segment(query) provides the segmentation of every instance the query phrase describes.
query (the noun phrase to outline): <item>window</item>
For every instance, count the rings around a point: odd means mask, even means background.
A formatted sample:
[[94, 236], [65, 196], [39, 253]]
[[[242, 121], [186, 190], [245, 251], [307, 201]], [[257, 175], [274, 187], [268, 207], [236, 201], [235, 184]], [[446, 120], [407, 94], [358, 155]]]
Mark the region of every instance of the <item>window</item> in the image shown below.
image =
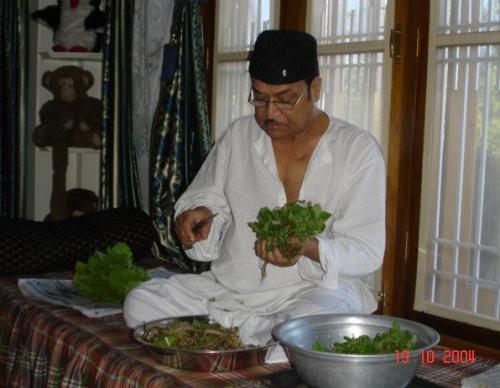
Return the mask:
[[500, 324], [500, 32], [500, 0], [440, 0], [431, 2], [427, 93], [426, 102], [425, 148], [418, 269], [415, 309], [421, 311], [498, 331]]
[[216, 5], [216, 42], [214, 52], [214, 82], [213, 95], [214, 107], [213, 134], [214, 139], [220, 136], [231, 122], [244, 115], [252, 113], [254, 109], [245, 101], [250, 89], [248, 70], [248, 55], [257, 36], [263, 30], [277, 28], [279, 0], [217, 0]]

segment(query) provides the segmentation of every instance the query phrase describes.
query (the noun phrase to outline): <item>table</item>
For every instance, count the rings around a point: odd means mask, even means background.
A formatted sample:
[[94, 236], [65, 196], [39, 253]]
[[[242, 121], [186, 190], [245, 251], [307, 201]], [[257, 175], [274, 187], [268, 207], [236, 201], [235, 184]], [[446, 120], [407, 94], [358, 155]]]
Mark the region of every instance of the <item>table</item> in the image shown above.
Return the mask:
[[[0, 386], [18, 387], [37, 386], [78, 386], [177, 387], [210, 387], [231, 386], [235, 387], [302, 388], [307, 386], [288, 363], [271, 364], [232, 372], [218, 373], [207, 373], [186, 371], [163, 367], [138, 343], [132, 339], [121, 314], [96, 319], [85, 317], [76, 310], [27, 299], [18, 290], [16, 278], [0, 278]], [[461, 379], [481, 372], [496, 364], [496, 362], [477, 355], [475, 363], [445, 365], [442, 358], [447, 348], [437, 347], [432, 350], [436, 361], [419, 367], [417, 376], [410, 387], [459, 387]], [[70, 277], [70, 273], [50, 274], [55, 277]]]

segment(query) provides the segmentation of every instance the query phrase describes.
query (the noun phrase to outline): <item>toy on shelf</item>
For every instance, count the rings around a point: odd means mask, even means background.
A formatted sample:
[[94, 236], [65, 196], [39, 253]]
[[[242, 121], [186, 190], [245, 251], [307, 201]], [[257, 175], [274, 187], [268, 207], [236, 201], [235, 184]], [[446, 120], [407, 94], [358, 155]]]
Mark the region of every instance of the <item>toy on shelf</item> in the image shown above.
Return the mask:
[[31, 16], [36, 21], [41, 21], [53, 30], [54, 34], [53, 41], [54, 45], [52, 49], [57, 52], [67, 51], [76, 52], [101, 52], [103, 36], [103, 30], [105, 23], [105, 13], [99, 9], [101, 0], [58, 0], [56, 5], [52, 5], [32, 13]]
[[34, 129], [32, 137], [34, 144], [40, 147], [52, 146], [52, 191], [50, 205], [52, 220], [59, 220], [67, 217], [65, 206], [66, 180], [66, 174], [68, 163], [68, 147], [83, 147], [99, 149], [102, 142], [102, 100], [88, 96], [87, 92], [94, 82], [93, 74], [76, 66], [62, 66], [53, 71], [48, 71], [43, 74], [42, 85], [53, 93], [53, 98], [42, 105], [39, 113], [40, 117], [40, 124]]
[[[79, 216], [91, 213], [96, 212], [98, 207], [98, 197], [96, 193], [90, 190], [82, 188], [73, 188], [65, 192], [64, 199], [64, 208], [65, 210], [64, 219], [71, 218], [79, 217]], [[53, 221], [52, 212], [45, 217], [44, 221]]]

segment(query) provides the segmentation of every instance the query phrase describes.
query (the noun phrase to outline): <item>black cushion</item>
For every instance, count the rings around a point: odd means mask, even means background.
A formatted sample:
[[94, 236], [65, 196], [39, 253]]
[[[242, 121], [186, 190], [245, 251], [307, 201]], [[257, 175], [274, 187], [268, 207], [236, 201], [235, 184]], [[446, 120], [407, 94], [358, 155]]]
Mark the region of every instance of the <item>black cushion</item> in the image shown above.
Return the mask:
[[136, 208], [123, 207], [107, 210], [99, 211], [78, 217], [61, 221], [40, 222], [20, 219], [0, 219], [0, 275], [4, 276], [70, 270], [74, 269], [77, 260], [86, 261], [96, 250], [103, 251], [108, 247], [119, 242], [124, 242], [132, 249], [134, 261], [151, 255], [151, 250], [156, 234], [151, 217], [141, 210]]

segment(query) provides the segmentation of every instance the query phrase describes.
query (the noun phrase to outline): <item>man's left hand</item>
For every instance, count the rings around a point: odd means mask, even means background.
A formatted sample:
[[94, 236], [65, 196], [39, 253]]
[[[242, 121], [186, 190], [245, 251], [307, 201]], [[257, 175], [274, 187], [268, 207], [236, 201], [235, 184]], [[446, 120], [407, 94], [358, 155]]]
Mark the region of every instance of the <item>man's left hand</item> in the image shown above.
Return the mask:
[[254, 248], [257, 256], [258, 256], [263, 260], [274, 265], [282, 267], [286, 267], [295, 265], [303, 253], [304, 249], [304, 242], [300, 242], [298, 239], [295, 243], [300, 244], [299, 254], [291, 258], [286, 257], [281, 253], [279, 249], [275, 247], [270, 251], [266, 251], [266, 240], [256, 240]]
[[256, 255], [260, 257], [263, 260], [277, 266], [286, 267], [295, 265], [301, 256], [304, 256], [316, 262], [319, 262], [319, 253], [318, 242], [316, 238], [308, 239], [302, 242], [296, 239], [292, 242], [300, 245], [299, 254], [291, 258], [286, 258], [277, 248], [273, 248], [270, 252], [266, 251], [266, 240], [257, 240], [254, 247]]

